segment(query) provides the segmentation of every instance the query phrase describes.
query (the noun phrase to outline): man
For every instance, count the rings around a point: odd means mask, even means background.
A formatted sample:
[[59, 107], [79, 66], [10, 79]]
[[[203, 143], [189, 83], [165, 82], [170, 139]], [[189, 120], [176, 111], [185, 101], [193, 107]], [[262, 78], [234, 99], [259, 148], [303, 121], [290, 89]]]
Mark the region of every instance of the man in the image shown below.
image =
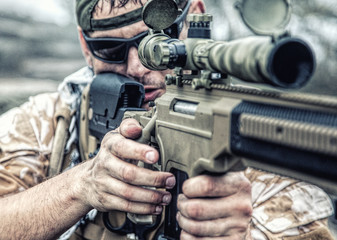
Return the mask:
[[[55, 127], [54, 117], [66, 102], [72, 110], [77, 110], [81, 91], [85, 85], [91, 82], [94, 75], [104, 72], [114, 72], [136, 80], [143, 84], [146, 92], [143, 108], [149, 108], [149, 103], [165, 93], [164, 75], [168, 72], [154, 72], [143, 67], [138, 58], [136, 41], [129, 41], [129, 48], [125, 55], [119, 56], [122, 51], [117, 52], [112, 49], [94, 49], [89, 43], [98, 38], [104, 38], [114, 43], [122, 38], [128, 40], [148, 30], [136, 11], [143, 5], [140, 1], [77, 0], [78, 31], [81, 45], [88, 67], [68, 77], [60, 86], [60, 93], [37, 95], [19, 109], [13, 109], [0, 118], [2, 128], [0, 134], [1, 157], [0, 174], [0, 194], [7, 197], [0, 199], [0, 239], [52, 239], [60, 235], [74, 224], [76, 232], [72, 239], [128, 239], [105, 230], [101, 223], [100, 215], [95, 216], [93, 209], [103, 212], [116, 210], [140, 214], [161, 214], [164, 205], [168, 205], [172, 197], [167, 191], [145, 189], [140, 186], [148, 186], [171, 189], [175, 184], [175, 178], [171, 173], [155, 172], [132, 165], [128, 160], [137, 160], [152, 164], [158, 161], [159, 153], [151, 147], [137, 143], [132, 140], [139, 136], [141, 128], [137, 122], [130, 119], [123, 121], [118, 129], [107, 134], [103, 139], [100, 150], [94, 158], [71, 169], [32, 188], [45, 177], [54, 137]], [[177, 220], [182, 230], [180, 239], [307, 239], [319, 236], [323, 239], [332, 239], [326, 228], [326, 219], [331, 213], [332, 209], [327, 196], [320, 190], [307, 184], [250, 169], [245, 172], [247, 178], [241, 173], [231, 173], [221, 176], [200, 176], [187, 180], [183, 187], [183, 194], [179, 196]], [[73, 117], [66, 152], [75, 163], [79, 152], [73, 147], [76, 143], [76, 117]], [[200, 13], [205, 11], [203, 0], [193, 0], [187, 10], [192, 13]], [[186, 38], [186, 25], [178, 37]], [[180, 7], [185, 7], [188, 1], [180, 1]], [[87, 219], [77, 223], [85, 214]], [[252, 207], [254, 207], [253, 218], [251, 223]], [[97, 232], [102, 235], [97, 238]]]

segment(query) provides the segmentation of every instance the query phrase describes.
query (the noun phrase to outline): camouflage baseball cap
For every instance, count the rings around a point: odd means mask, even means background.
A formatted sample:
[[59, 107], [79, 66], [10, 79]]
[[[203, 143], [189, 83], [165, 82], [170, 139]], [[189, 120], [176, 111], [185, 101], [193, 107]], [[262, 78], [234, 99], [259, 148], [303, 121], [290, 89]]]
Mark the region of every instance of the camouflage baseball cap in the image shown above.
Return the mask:
[[[95, 7], [100, 0], [76, 0], [76, 12], [77, 22], [80, 27], [85, 31], [93, 31], [106, 30], [124, 27], [125, 26], [138, 22], [142, 20], [142, 12], [143, 8], [142, 7], [133, 11], [129, 12], [125, 14], [110, 18], [102, 19], [93, 19], [92, 14], [95, 9]], [[187, 0], [176, 0], [177, 4], [179, 5], [182, 3], [187, 2]]]
[[77, 22], [80, 27], [85, 31], [95, 31], [113, 29], [122, 27], [142, 20], [141, 12], [142, 14], [142, 8], [140, 8], [122, 15], [115, 17], [103, 19], [93, 19], [92, 14], [95, 8], [95, 7], [99, 0], [76, 0], [76, 12]]

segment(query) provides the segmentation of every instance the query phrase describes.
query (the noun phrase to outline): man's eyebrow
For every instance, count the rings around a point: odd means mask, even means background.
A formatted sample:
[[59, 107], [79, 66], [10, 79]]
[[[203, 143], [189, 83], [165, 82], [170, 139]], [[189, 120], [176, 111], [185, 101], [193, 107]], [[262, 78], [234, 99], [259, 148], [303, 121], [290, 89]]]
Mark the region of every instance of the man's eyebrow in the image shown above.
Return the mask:
[[112, 36], [106, 33], [102, 33], [102, 35], [91, 37], [93, 36], [91, 36], [87, 33], [85, 33], [88, 37], [93, 38], [107, 38], [122, 39], [128, 39], [133, 38], [143, 33], [149, 31], [147, 30], [149, 29], [145, 30], [130, 37], [118, 37]]
[[91, 38], [121, 38], [119, 37], [113, 37], [110, 35], [105, 34], [101, 35], [92, 37], [91, 35]]

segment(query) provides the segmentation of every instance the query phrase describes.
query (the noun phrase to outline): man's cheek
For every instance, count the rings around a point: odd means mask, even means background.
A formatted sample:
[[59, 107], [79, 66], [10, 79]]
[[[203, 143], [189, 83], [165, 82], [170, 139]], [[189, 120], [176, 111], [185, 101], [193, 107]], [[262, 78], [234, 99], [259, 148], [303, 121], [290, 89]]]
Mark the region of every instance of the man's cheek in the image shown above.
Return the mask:
[[120, 74], [126, 76], [126, 65], [124, 64], [111, 64], [105, 63], [96, 59], [94, 59], [94, 66], [93, 66], [95, 74], [97, 74], [105, 72], [111, 72]]

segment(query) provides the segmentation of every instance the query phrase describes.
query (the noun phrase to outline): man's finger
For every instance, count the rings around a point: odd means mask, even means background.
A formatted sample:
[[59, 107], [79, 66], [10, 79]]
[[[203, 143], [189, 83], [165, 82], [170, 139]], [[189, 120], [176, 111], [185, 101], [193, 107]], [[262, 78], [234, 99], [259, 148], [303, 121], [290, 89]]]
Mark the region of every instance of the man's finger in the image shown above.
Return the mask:
[[104, 138], [101, 145], [101, 148], [106, 149], [109, 153], [122, 159], [127, 159], [138, 160], [142, 161], [146, 163], [152, 164], [157, 162], [159, 158], [159, 153], [153, 148], [147, 145], [138, 143], [132, 140], [126, 138], [119, 134], [115, 132], [108, 132]]
[[173, 188], [176, 183], [175, 177], [172, 173], [166, 172], [154, 171], [136, 166], [130, 163], [125, 162], [112, 155], [104, 161], [104, 167], [108, 174], [112, 177], [118, 179], [122, 182], [140, 186], [146, 186], [162, 188], [166, 188], [170, 189]]
[[[233, 240], [233, 237], [231, 236], [212, 237], [200, 237], [194, 236], [184, 231], [181, 231], [180, 240]], [[246, 239], [244, 238], [242, 238], [242, 240]]]
[[121, 198], [114, 195], [109, 195], [104, 198], [104, 201], [101, 201], [98, 205], [102, 207], [96, 208], [100, 211], [106, 212], [107, 211], [116, 210], [121, 211], [138, 214], [155, 214], [157, 215], [161, 213], [163, 209], [163, 206], [159, 205], [152, 204], [146, 203], [134, 202], [127, 200]]
[[162, 191], [151, 189], [141, 187], [127, 184], [116, 179], [112, 178], [108, 180], [99, 182], [99, 185], [101, 189], [100, 193], [101, 192], [113, 195], [129, 201], [136, 202], [148, 203], [158, 205], [168, 205], [172, 198], [170, 192]]
[[121, 135], [127, 138], [134, 139], [136, 139], [140, 137], [142, 132], [142, 128], [138, 121], [134, 119], [131, 118], [123, 120], [118, 130]]
[[210, 221], [196, 221], [191, 219], [185, 218], [179, 211], [177, 214], [177, 220], [180, 226], [183, 230], [191, 235], [199, 237], [225, 237], [231, 236], [230, 240], [231, 239], [243, 239], [246, 234], [247, 228], [247, 223], [243, 223], [236, 219], [221, 219], [221, 218]]
[[248, 179], [247, 179], [242, 172], [231, 172], [221, 176], [202, 175], [186, 180], [183, 185], [183, 192], [188, 198], [205, 197], [223, 197], [232, 195], [241, 190], [250, 190], [250, 183]]
[[252, 212], [252, 208], [251, 204], [250, 197], [245, 195], [241, 196], [233, 195], [228, 197], [220, 198], [189, 199], [181, 193], [178, 198], [177, 206], [180, 214], [187, 218], [193, 219], [199, 221], [210, 220], [214, 219], [235, 217], [237, 219], [241, 219], [240, 221], [248, 224], [250, 220]]

